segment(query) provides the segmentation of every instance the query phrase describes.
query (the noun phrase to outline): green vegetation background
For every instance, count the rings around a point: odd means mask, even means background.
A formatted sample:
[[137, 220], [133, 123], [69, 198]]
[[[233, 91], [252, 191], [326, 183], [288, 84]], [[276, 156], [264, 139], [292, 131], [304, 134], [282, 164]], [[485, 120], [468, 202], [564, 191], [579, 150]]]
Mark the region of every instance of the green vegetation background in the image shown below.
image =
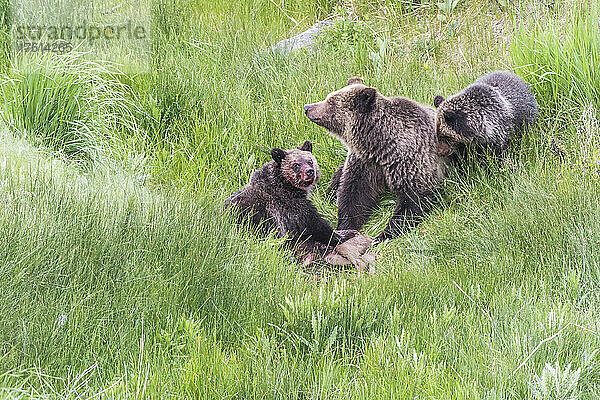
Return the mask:
[[[21, 63], [9, 62], [8, 0], [0, 1], [0, 48], [2, 71], [0, 165], [0, 398], [163, 398], [358, 399], [362, 398], [509, 399], [597, 399], [600, 395], [600, 221], [599, 184], [600, 30], [594, 1], [416, 0], [296, 1], [156, 0], [152, 12], [152, 69], [138, 74], [135, 65], [110, 66], [85, 61], [77, 55]], [[336, 207], [324, 194], [328, 179], [346, 156], [342, 145], [304, 117], [302, 107], [341, 87], [350, 76], [359, 75], [386, 95], [402, 95], [430, 105], [435, 94], [451, 94], [493, 69], [513, 69], [530, 83], [542, 110], [539, 122], [510, 153], [506, 165], [455, 172], [445, 184], [442, 202], [422, 225], [400, 238], [378, 246], [377, 276], [358, 279], [352, 271], [320, 283], [304, 278], [274, 237], [264, 241], [234, 226], [218, 207], [223, 198], [246, 182], [252, 170], [267, 162], [270, 147], [291, 148], [311, 139], [324, 176], [313, 197], [321, 212], [335, 223]], [[285, 56], [268, 51], [271, 45], [329, 16], [339, 20], [314, 49]], [[365, 231], [374, 235], [382, 229], [393, 207], [387, 198]]]

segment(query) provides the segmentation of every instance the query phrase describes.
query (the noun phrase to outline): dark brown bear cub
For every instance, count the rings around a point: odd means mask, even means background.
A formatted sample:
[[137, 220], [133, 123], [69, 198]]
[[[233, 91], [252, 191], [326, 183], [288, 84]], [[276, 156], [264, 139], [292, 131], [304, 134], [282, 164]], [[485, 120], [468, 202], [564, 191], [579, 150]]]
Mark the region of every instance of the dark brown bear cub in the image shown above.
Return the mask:
[[316, 159], [312, 153], [312, 142], [306, 141], [299, 149], [283, 150], [275, 147], [271, 151], [272, 161], [265, 164], [253, 173], [248, 184], [229, 197], [226, 202], [226, 207], [236, 208], [241, 222], [247, 218], [252, 225], [265, 233], [272, 230], [276, 231], [278, 237], [288, 237], [291, 244], [296, 245], [307, 255], [314, 252], [320, 252], [323, 256], [337, 245], [354, 236], [357, 232], [335, 232], [328, 222], [320, 215], [308, 196], [320, 176], [320, 171]]
[[345, 164], [335, 175], [333, 184], [338, 200], [338, 229], [359, 229], [366, 222], [377, 203], [382, 191], [391, 190], [397, 197], [394, 215], [377, 239], [382, 240], [394, 237], [418, 222], [431, 206], [435, 191], [446, 174], [446, 159], [438, 153], [437, 137], [435, 133], [435, 109], [402, 97], [385, 97], [374, 88], [365, 86], [359, 78], [351, 78], [345, 88], [329, 94], [324, 101], [304, 106], [306, 115], [312, 121], [328, 130], [343, 142], [349, 151]]

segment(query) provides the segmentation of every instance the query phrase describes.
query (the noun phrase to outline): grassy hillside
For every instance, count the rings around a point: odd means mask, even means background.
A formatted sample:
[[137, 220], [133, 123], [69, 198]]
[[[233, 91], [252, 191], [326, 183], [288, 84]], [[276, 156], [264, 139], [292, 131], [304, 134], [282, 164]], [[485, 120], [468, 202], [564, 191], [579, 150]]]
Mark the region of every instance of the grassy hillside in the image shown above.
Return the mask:
[[[153, 3], [152, 70], [135, 72], [135, 65], [109, 65], [85, 61], [80, 54], [11, 64], [1, 84], [0, 111], [0, 294], [0, 398], [117, 398], [360, 399], [365, 398], [506, 399], [595, 399], [600, 397], [600, 215], [599, 150], [600, 70], [598, 8], [592, 1], [574, 0], [549, 4], [535, 0], [454, 2], [365, 0], [314, 2], [166, 0]], [[510, 152], [506, 165], [455, 171], [445, 183], [442, 201], [422, 225], [400, 238], [378, 246], [377, 276], [358, 279], [352, 271], [321, 283], [305, 278], [275, 238], [260, 239], [234, 225], [218, 206], [224, 197], [246, 182], [252, 170], [268, 160], [271, 146], [290, 148], [312, 139], [324, 175], [312, 199], [333, 223], [337, 209], [324, 194], [328, 179], [345, 158], [344, 146], [304, 117], [302, 104], [318, 101], [356, 74], [387, 95], [404, 95], [430, 105], [435, 94], [452, 94], [485, 72], [501, 68], [514, 70], [531, 84], [541, 109], [540, 121]], [[337, 24], [313, 49], [286, 55], [269, 52], [270, 45], [330, 16]], [[383, 228], [394, 206], [387, 198], [364, 232], [375, 235]]]

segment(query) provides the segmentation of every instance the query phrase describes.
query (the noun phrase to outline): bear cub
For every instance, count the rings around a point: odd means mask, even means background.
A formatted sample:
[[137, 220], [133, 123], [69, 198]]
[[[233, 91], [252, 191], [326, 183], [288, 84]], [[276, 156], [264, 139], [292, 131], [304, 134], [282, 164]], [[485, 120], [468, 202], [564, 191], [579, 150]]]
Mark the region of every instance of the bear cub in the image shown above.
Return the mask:
[[308, 196], [319, 178], [320, 170], [315, 157], [312, 153], [312, 145], [311, 141], [306, 141], [299, 149], [283, 150], [275, 147], [271, 151], [272, 160], [264, 165], [253, 173], [248, 184], [236, 192], [226, 200], [226, 207], [235, 207], [241, 219], [249, 217], [252, 225], [265, 233], [273, 229], [277, 232], [278, 237], [288, 236], [299, 243], [309, 240], [323, 244], [335, 246], [347, 239], [334, 232], [332, 227], [323, 218], [309, 199]]
[[431, 207], [436, 189], [446, 175], [446, 158], [438, 154], [437, 137], [435, 133], [435, 112], [433, 108], [403, 97], [385, 97], [374, 88], [365, 86], [359, 77], [349, 78], [347, 86], [330, 94], [321, 102], [305, 105], [306, 116], [315, 123], [325, 128], [335, 137], [341, 140], [348, 149], [348, 155], [344, 164], [333, 177], [332, 187], [337, 193], [339, 230], [359, 230], [368, 219], [378, 202], [380, 196], [386, 189], [396, 194], [396, 206], [393, 216], [377, 239], [383, 240], [395, 237], [420, 221]]
[[371, 245], [371, 239], [355, 231], [335, 231], [320, 214], [308, 197], [319, 178], [320, 172], [316, 159], [312, 153], [312, 143], [306, 140], [303, 145], [297, 149], [285, 150], [274, 148], [270, 151], [273, 159], [252, 173], [249, 183], [229, 197], [225, 203], [225, 207], [235, 209], [241, 223], [248, 219], [253, 227], [265, 234], [271, 230], [275, 230], [278, 237], [288, 237], [288, 245], [294, 246], [296, 257], [306, 266], [319, 259], [334, 265], [356, 265], [362, 273], [375, 261], [371, 255], [364, 255], [365, 250]]
[[439, 154], [449, 156], [455, 152], [468, 146], [473, 145], [480, 149], [489, 149], [494, 156], [501, 156], [507, 148], [511, 139], [517, 134], [534, 124], [538, 115], [538, 105], [527, 83], [515, 74], [507, 71], [496, 71], [485, 75], [458, 93], [445, 99], [439, 95], [435, 96], [434, 104], [437, 109], [436, 126], [439, 142]]

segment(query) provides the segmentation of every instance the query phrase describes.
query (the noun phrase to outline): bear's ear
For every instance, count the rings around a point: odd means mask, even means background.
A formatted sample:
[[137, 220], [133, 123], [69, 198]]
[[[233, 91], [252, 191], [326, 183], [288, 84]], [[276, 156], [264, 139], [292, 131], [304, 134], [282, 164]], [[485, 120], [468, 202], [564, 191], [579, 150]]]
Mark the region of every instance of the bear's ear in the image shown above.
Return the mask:
[[440, 95], [436, 95], [434, 99], [434, 105], [437, 109], [441, 103], [446, 99]]
[[282, 160], [286, 157], [286, 153], [284, 150], [277, 148], [273, 148], [271, 151], [271, 155], [273, 159], [277, 164], [281, 164]]
[[307, 139], [299, 149], [303, 151], [307, 151], [312, 153], [312, 147], [313, 149], [312, 143], [308, 140]]
[[358, 77], [359, 76], [356, 76], [349, 78], [347, 82], [347, 85], [358, 84], [362, 84], [363, 82], [362, 78]]
[[370, 112], [373, 108], [375, 102], [376, 94], [376, 89], [371, 87], [366, 88], [362, 89], [356, 94], [355, 100], [355, 104], [356, 108], [359, 112], [364, 113]]

